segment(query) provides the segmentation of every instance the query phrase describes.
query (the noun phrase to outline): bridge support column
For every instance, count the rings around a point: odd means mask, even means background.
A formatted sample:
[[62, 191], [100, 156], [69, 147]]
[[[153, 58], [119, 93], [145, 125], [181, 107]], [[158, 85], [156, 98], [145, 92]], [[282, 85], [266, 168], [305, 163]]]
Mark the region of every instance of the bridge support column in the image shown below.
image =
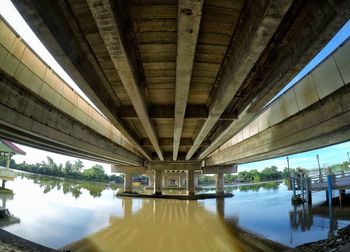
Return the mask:
[[188, 195], [195, 195], [194, 178], [194, 171], [192, 170], [188, 170], [187, 173], [187, 191]]
[[217, 173], [216, 176], [216, 193], [219, 194], [224, 194], [224, 178], [223, 173]]
[[149, 187], [153, 187], [154, 186], [154, 182], [153, 175], [149, 175], [148, 178], [148, 185]]
[[199, 187], [199, 175], [200, 174], [196, 173], [194, 175], [194, 187], [197, 188]]
[[125, 173], [124, 182], [124, 193], [132, 193], [132, 173]]
[[154, 195], [161, 195], [162, 193], [162, 171], [160, 170], [154, 170]]

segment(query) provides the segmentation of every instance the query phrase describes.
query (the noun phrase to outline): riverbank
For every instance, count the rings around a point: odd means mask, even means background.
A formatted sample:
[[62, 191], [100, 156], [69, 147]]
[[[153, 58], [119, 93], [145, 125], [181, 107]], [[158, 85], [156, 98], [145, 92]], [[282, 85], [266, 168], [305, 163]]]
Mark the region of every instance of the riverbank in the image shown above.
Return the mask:
[[329, 238], [327, 239], [305, 244], [297, 247], [296, 248], [287, 250], [286, 252], [346, 252], [350, 251], [350, 225], [336, 231], [336, 233]]
[[0, 251], [3, 252], [53, 252], [58, 251], [53, 249], [52, 249], [41, 245], [22, 238], [13, 234], [10, 233], [2, 229], [0, 229]]

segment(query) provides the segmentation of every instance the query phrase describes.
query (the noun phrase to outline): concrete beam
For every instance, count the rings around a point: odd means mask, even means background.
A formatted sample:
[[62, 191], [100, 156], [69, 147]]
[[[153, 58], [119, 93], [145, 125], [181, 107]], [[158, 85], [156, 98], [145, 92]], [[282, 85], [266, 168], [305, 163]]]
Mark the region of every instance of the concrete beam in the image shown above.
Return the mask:
[[217, 165], [235, 163], [235, 164], [259, 161], [276, 157], [298, 153], [335, 144], [350, 140], [350, 85], [348, 84], [330, 95], [295, 115], [243, 141], [228, 148], [213, 154], [205, 160], [207, 165]]
[[[173, 138], [160, 138], [159, 141], [160, 146], [163, 147], [172, 147], [173, 145]], [[180, 146], [187, 147], [191, 147], [193, 144], [193, 140], [190, 138], [181, 138], [180, 142]], [[141, 145], [147, 147], [153, 146], [148, 138], [145, 138], [141, 140]], [[201, 147], [207, 147], [209, 146], [209, 142], [202, 142]], [[164, 155], [165, 158], [165, 153], [163, 153]]]
[[137, 165], [143, 165], [143, 159], [131, 152], [126, 150], [112, 141], [64, 113], [58, 110], [51, 105], [38, 98], [25, 89], [12, 78], [8, 77], [6, 74], [0, 73], [0, 89], [2, 93], [0, 97], [0, 133], [1, 137], [34, 147], [55, 152], [78, 157], [107, 163]]
[[285, 0], [281, 1], [255, 1], [247, 2], [241, 14], [240, 20], [238, 25], [233, 39], [234, 43], [232, 54], [225, 68], [224, 67], [218, 89], [209, 107], [209, 116], [199, 132], [195, 139], [194, 144], [186, 156], [186, 160], [189, 160], [194, 154], [227, 107], [259, 58], [280, 24], [292, 2], [291, 0]]
[[249, 79], [255, 87], [264, 87], [251, 102], [239, 115], [239, 119], [233, 122], [211, 143], [210, 147], [206, 148], [199, 156], [199, 159], [203, 159], [235, 135], [252, 120], [257, 113], [298, 73], [328, 42], [340, 28], [348, 19], [350, 11], [350, 1], [338, 1], [334, 4], [326, 1], [321, 2], [313, 1], [302, 1], [294, 4], [302, 6], [296, 7], [294, 12], [290, 13], [290, 28], [286, 34], [281, 30], [280, 41], [270, 44], [278, 49], [264, 59], [268, 64], [260, 63], [261, 67], [256, 69], [254, 78]]
[[112, 100], [105, 87], [109, 86], [109, 83], [92, 53], [89, 47], [84, 41], [76, 23], [65, 1], [26, 1], [14, 0], [13, 3], [22, 16], [41, 41], [60, 65], [77, 84], [103, 114], [147, 159], [151, 159], [150, 154], [145, 151], [141, 146], [137, 138], [124, 124], [115, 112], [119, 103]]
[[197, 161], [146, 161], [145, 164], [148, 170], [162, 170], [160, 171], [169, 170], [173, 171], [188, 170], [201, 170], [201, 162]]
[[180, 0], [178, 7], [178, 25], [177, 48], [176, 73], [175, 100], [175, 111], [174, 130], [173, 153], [173, 160], [177, 159], [179, 149], [187, 103], [191, 80], [192, 72], [195, 56], [197, 42], [201, 20], [203, 4], [203, 0], [192, 1], [190, 0]]
[[[118, 74], [138, 116], [160, 160], [164, 159], [155, 129], [148, 114], [148, 109], [146, 105], [145, 100], [140, 87], [141, 83], [137, 74], [138, 70], [134, 64], [132, 64], [133, 61], [130, 57], [132, 48], [128, 45], [126, 36], [131, 36], [122, 28], [126, 26], [126, 24], [122, 22], [127, 22], [125, 16], [127, 11], [125, 6], [126, 2], [120, 1], [114, 2], [115, 6], [111, 6], [111, 2], [108, 0], [100, 0], [97, 5], [96, 1], [88, 0], [89, 8], [93, 15], [96, 24]], [[114, 9], [116, 13], [112, 13]]]
[[[164, 157], [164, 161], [173, 161], [172, 156], [172, 152], [168, 151], [170, 152], [163, 152]], [[179, 152], [178, 155], [178, 160], [185, 160], [186, 154], [186, 152]], [[151, 153], [153, 154], [153, 159], [154, 161], [158, 161], [159, 160], [155, 152]]]
[[[174, 106], [169, 105], [165, 105], [161, 106], [152, 106], [148, 112], [151, 119], [160, 120], [160, 119], [169, 120], [174, 120], [175, 115], [175, 111]], [[206, 120], [208, 117], [208, 110], [206, 106], [198, 105], [188, 105], [186, 108], [185, 119], [199, 119]], [[126, 119], [130, 120], [139, 119], [135, 110], [132, 106], [121, 106], [118, 110], [118, 114], [122, 119]], [[225, 115], [222, 120], [233, 120], [233, 116], [229, 115]]]
[[[297, 29], [299, 33], [291, 32], [281, 43], [280, 50], [273, 55], [274, 63], [270, 68], [275, 72], [280, 74], [266, 74], [260, 77], [263, 81], [262, 89], [254, 100], [249, 109], [250, 112], [257, 112], [269, 102], [300, 70], [304, 66], [325, 46], [349, 19], [350, 13], [350, 1], [338, 0], [334, 2], [303, 1], [302, 10], [294, 22], [295, 26], [299, 25]], [[266, 72], [265, 68], [259, 71]], [[287, 56], [289, 60], [284, 60]]]
[[111, 168], [111, 172], [116, 173], [123, 173], [125, 174], [129, 173], [134, 174], [145, 174], [147, 173], [147, 169], [143, 166], [135, 166], [117, 165], [112, 165]]
[[208, 166], [202, 167], [202, 173], [205, 174], [217, 174], [222, 173], [220, 174], [231, 173], [237, 173], [237, 165], [219, 165], [217, 166]]

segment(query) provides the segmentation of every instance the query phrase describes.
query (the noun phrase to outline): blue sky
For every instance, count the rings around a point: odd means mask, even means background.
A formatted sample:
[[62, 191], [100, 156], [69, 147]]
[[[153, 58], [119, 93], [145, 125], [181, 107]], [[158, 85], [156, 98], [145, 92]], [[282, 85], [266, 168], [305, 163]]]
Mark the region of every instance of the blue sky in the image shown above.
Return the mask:
[[[20, 15], [13, 5], [10, 0], [0, 0], [0, 13], [17, 32], [48, 65], [55, 71], [74, 89], [91, 104], [91, 102], [59, 65], [31, 30]], [[316, 155], [320, 155], [320, 162], [322, 167], [328, 165], [345, 161], [347, 160], [347, 152], [350, 152], [350, 142], [344, 143], [320, 149], [289, 156], [290, 162], [290, 167], [303, 167], [309, 169], [317, 167]], [[282, 94], [308, 73], [344, 41], [350, 36], [350, 20], [343, 27], [323, 49], [299, 74], [295, 76], [275, 98]], [[25, 156], [15, 156], [14, 159], [18, 162], [25, 161], [29, 163], [41, 162], [46, 156], [50, 156], [58, 163], [63, 163], [67, 160], [74, 161], [75, 158], [39, 150], [20, 145], [28, 154]], [[279, 158], [241, 165], [239, 167], [239, 171], [250, 169], [262, 169], [268, 166], [275, 165], [282, 169], [287, 165], [285, 156]], [[85, 167], [89, 167], [96, 163], [91, 161], [83, 160]], [[102, 164], [107, 172], [110, 173], [110, 166], [106, 164]]]
[[[350, 141], [347, 142], [331, 146], [310, 151], [292, 155], [289, 155], [289, 163], [291, 168], [295, 168], [300, 167], [308, 169], [313, 169], [318, 167], [316, 155], [319, 155], [320, 164], [321, 168], [331, 165], [344, 162], [345, 161], [349, 161], [347, 156], [347, 152], [350, 152]], [[260, 170], [264, 168], [272, 165], [276, 165], [280, 170], [287, 166], [286, 156], [281, 157], [252, 163], [240, 165], [238, 167], [238, 171], [248, 170], [252, 169], [256, 169]]]

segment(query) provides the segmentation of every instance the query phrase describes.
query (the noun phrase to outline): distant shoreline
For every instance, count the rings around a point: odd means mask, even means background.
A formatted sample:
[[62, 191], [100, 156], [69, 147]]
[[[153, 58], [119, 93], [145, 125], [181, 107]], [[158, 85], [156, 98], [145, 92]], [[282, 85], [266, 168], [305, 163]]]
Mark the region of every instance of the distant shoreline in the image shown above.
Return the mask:
[[[243, 183], [229, 184], [225, 184], [224, 187], [226, 188], [242, 186], [261, 185], [259, 184], [275, 183], [282, 182], [284, 181], [283, 179], [281, 180], [265, 181], [253, 183]], [[211, 185], [209, 185], [199, 186], [202, 188], [215, 188], [215, 184]]]

